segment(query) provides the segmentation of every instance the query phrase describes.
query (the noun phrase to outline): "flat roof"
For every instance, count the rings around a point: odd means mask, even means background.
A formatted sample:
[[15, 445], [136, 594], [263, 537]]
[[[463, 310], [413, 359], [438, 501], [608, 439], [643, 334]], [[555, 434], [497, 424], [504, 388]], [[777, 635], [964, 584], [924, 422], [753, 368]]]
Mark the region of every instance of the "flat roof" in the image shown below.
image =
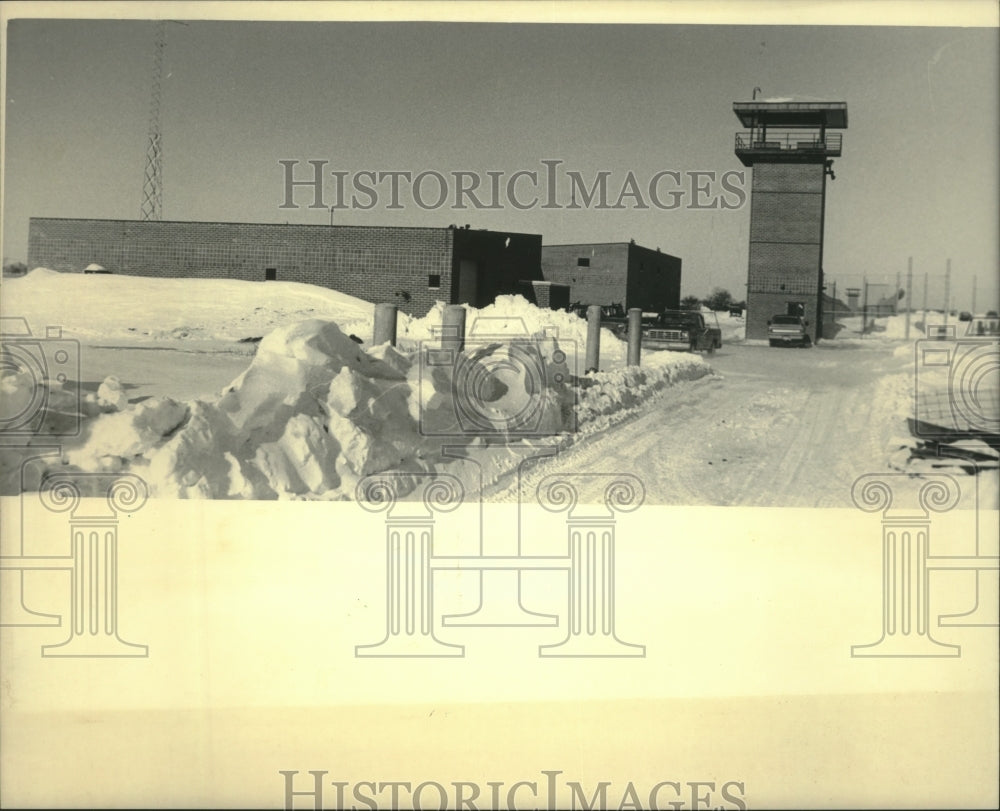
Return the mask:
[[848, 126], [847, 102], [774, 102], [752, 101], [750, 102], [733, 102], [733, 111], [745, 127], [760, 125], [794, 127], [822, 127], [845, 130]]
[[658, 248], [652, 248], [633, 242], [616, 241], [614, 242], [596, 242], [574, 243], [559, 243], [547, 244], [543, 243], [541, 247], [543, 255], [547, 248], [561, 248], [566, 249], [570, 248], [579, 249], [614, 246], [635, 247], [653, 254], [664, 256], [681, 261], [681, 257], [668, 253]]
[[209, 225], [251, 227], [311, 228], [331, 230], [340, 229], [388, 230], [441, 231], [487, 232], [495, 234], [526, 236], [542, 236], [536, 233], [497, 230], [485, 228], [467, 228], [455, 225], [439, 226], [423, 226], [356, 224], [337, 223], [333, 225], [312, 223], [268, 222], [248, 222], [201, 220], [143, 220], [115, 218], [65, 217], [30, 216], [28, 221], [43, 221], [92, 222], [115, 223], [134, 225]]

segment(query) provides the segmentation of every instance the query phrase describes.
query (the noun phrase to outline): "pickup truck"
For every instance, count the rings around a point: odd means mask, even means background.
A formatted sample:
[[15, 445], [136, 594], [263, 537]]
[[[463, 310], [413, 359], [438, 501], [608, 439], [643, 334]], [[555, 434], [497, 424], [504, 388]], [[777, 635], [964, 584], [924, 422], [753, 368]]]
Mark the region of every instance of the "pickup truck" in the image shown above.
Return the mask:
[[809, 323], [802, 315], [774, 315], [768, 322], [768, 340], [771, 347], [783, 345], [797, 345], [803, 347], [810, 347], [812, 342], [807, 330]]
[[656, 317], [654, 322], [642, 325], [642, 347], [652, 349], [664, 349], [682, 351], [704, 351], [710, 354], [722, 345], [721, 332], [715, 312], [705, 313], [694, 311], [666, 310]]

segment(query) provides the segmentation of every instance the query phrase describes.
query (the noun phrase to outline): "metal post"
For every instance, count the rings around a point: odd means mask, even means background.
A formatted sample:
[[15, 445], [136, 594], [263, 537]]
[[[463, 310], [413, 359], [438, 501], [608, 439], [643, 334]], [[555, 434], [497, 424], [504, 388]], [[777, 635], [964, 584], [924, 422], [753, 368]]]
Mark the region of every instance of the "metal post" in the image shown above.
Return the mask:
[[642, 312], [641, 308], [630, 308], [628, 311], [628, 347], [627, 366], [640, 366]]
[[392, 346], [396, 346], [397, 306], [390, 303], [380, 303], [375, 306], [373, 332], [373, 346], [378, 346], [388, 342]]
[[602, 311], [599, 305], [589, 305], [587, 312], [588, 326], [586, 348], [585, 373], [595, 372], [599, 370], [599, 356], [601, 319]]
[[912, 256], [908, 258], [908, 265], [906, 287], [906, 299], [907, 303], [905, 321], [905, 337], [908, 341], [910, 337], [910, 329], [912, 293], [913, 271], [913, 260]]
[[443, 310], [441, 342], [442, 349], [450, 348], [460, 352], [464, 349], [466, 311], [463, 305], [449, 305]]
[[868, 297], [868, 285], [866, 277], [863, 277], [863, 294], [862, 313], [863, 317], [862, 328], [862, 336], [866, 335], [867, 329]]

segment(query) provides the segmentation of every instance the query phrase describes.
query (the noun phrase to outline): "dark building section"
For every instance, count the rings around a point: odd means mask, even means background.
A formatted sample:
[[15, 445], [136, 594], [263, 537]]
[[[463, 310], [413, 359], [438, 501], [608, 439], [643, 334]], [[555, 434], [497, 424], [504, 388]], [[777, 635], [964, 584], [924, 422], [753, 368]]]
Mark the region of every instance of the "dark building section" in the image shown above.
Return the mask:
[[227, 278], [251, 281], [294, 281], [331, 288], [369, 301], [395, 303], [406, 313], [422, 316], [438, 301], [486, 305], [498, 295], [521, 292], [520, 282], [541, 281], [541, 235], [448, 228], [345, 226], [31, 218], [29, 226], [29, 266], [78, 273], [94, 262], [113, 273], [162, 277]]
[[735, 153], [744, 165], [753, 167], [747, 291], [746, 338], [766, 339], [768, 320], [778, 314], [804, 315], [809, 322], [809, 331], [814, 342], [823, 336], [823, 250], [826, 178], [833, 177], [832, 158], [841, 156], [842, 134], [829, 131], [847, 128], [847, 104], [842, 102], [751, 102], [734, 102], [734, 112], [748, 130], [736, 134]]
[[517, 234], [460, 228], [450, 230], [453, 238], [454, 258], [452, 269], [451, 303], [467, 303], [479, 308], [493, 302], [497, 296], [520, 292], [520, 282], [541, 281], [541, 257], [542, 237], [538, 235]]
[[584, 243], [564, 245], [546, 245], [542, 247], [542, 275], [546, 282], [569, 287], [569, 300], [571, 304], [604, 305], [620, 304], [626, 308], [638, 307], [647, 313], [678, 308], [680, 295], [681, 259], [631, 243]]

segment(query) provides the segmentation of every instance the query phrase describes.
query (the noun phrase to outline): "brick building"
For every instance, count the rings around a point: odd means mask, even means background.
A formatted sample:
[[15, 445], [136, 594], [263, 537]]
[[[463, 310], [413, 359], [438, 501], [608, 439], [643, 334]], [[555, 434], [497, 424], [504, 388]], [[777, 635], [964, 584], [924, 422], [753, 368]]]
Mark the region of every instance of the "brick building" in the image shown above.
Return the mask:
[[751, 102], [734, 102], [734, 112], [747, 130], [736, 134], [734, 151], [743, 165], [753, 167], [747, 287], [746, 338], [767, 339], [767, 321], [775, 314], [803, 314], [809, 322], [809, 331], [814, 341], [823, 336], [823, 256], [826, 177], [834, 178], [832, 158], [841, 156], [842, 136], [837, 130], [847, 128], [847, 105], [843, 102]]
[[638, 307], [650, 313], [678, 307], [680, 294], [681, 259], [631, 243], [617, 243], [586, 243], [543, 246], [541, 259], [542, 275], [545, 281], [569, 287], [569, 302], [587, 305], [603, 305], [622, 304], [624, 308]]
[[93, 262], [114, 273], [163, 277], [229, 278], [251, 281], [279, 280], [308, 283], [333, 289], [370, 301], [396, 303], [404, 312], [422, 317], [437, 301], [485, 306], [499, 294], [520, 293], [548, 307], [551, 287], [541, 277], [541, 235], [455, 228], [309, 225], [31, 218], [29, 225], [28, 265], [66, 272], [81, 272]]

